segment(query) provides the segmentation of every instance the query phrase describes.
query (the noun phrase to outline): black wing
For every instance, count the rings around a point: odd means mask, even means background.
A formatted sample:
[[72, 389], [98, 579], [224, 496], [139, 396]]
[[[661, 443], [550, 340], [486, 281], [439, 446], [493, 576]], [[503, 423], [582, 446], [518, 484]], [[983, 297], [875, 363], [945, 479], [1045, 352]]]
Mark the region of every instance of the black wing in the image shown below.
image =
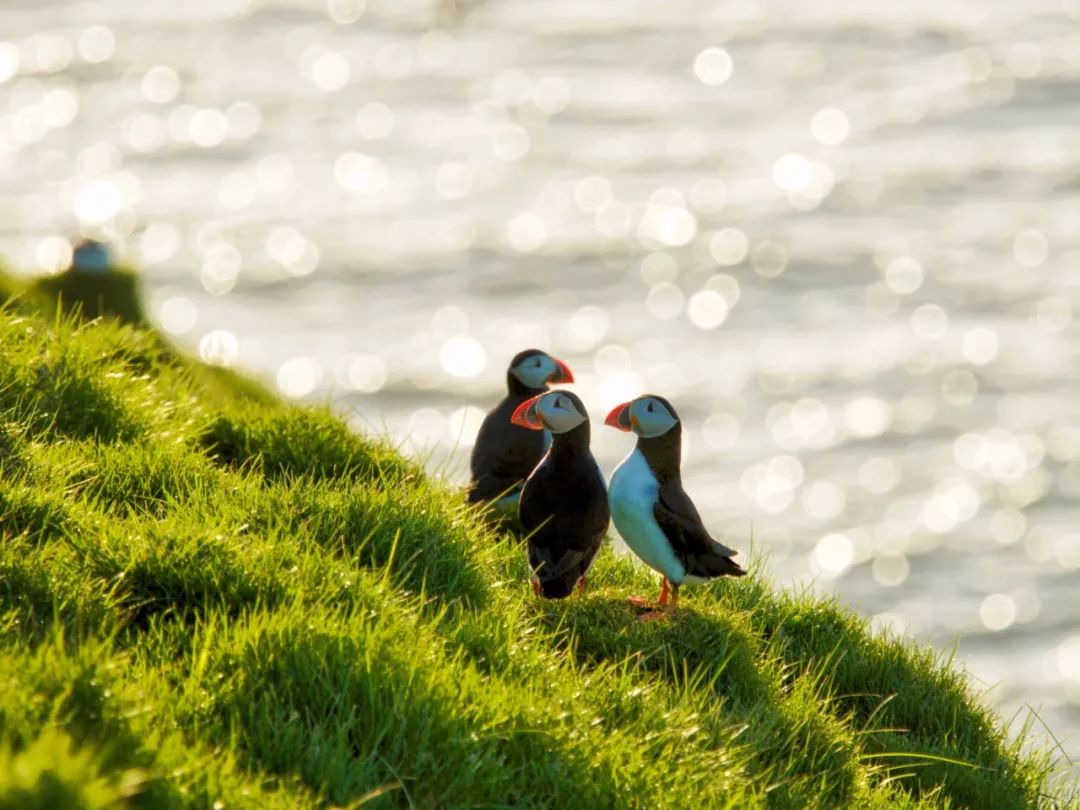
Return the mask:
[[669, 482], [660, 488], [658, 499], [653, 509], [653, 515], [658, 525], [664, 533], [676, 554], [681, 558], [714, 555], [730, 557], [735, 556], [737, 552], [714, 540], [705, 528], [698, 512], [678, 480]]
[[471, 481], [469, 496], [470, 502], [488, 501], [519, 489], [523, 481], [543, 456], [545, 442], [543, 433], [508, 424], [513, 408], [505, 400], [486, 416], [480, 428], [470, 461]]
[[[550, 462], [544, 461], [527, 481], [519, 503], [519, 518], [526, 531], [531, 532], [528, 542], [529, 567], [536, 573], [544, 596], [548, 598], [561, 598], [570, 594], [580, 578], [585, 574], [600, 549], [609, 521], [609, 510], [603, 477], [594, 461], [590, 458], [587, 464], [567, 475], [561, 475], [551, 468]], [[551, 515], [552, 504], [559, 504], [564, 510]]]

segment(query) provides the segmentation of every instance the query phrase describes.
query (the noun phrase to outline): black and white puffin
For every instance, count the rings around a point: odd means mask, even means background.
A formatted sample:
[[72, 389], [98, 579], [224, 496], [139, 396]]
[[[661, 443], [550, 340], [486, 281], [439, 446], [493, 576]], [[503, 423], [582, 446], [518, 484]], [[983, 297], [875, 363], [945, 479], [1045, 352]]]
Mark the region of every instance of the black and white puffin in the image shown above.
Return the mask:
[[654, 605], [636, 597], [630, 601], [641, 607], [656, 608], [642, 618], [660, 618], [676, 610], [680, 585], [684, 583], [697, 583], [720, 576], [742, 576], [747, 572], [732, 559], [738, 552], [714, 540], [706, 529], [696, 508], [683, 488], [681, 478], [681, 422], [670, 402], [660, 396], [646, 395], [615, 407], [607, 416], [604, 424], [638, 435], [636, 447], [616, 469], [611, 478], [609, 499], [612, 519], [621, 536], [634, 553], [664, 578], [658, 603]]
[[584, 591], [586, 575], [600, 548], [609, 523], [609, 508], [604, 478], [590, 450], [590, 426], [587, 413], [580, 399], [569, 391], [550, 391], [526, 401], [515, 410], [512, 419], [515, 424], [536, 431], [547, 429], [552, 435], [551, 447], [526, 480], [519, 499], [519, 521], [528, 533], [527, 547], [533, 587], [538, 596], [557, 599], [567, 597], [575, 588]]
[[511, 418], [516, 409], [525, 401], [548, 390], [548, 384], [573, 383], [572, 371], [566, 364], [537, 349], [529, 349], [518, 353], [512, 360], [507, 371], [507, 394], [486, 416], [479, 430], [470, 461], [471, 479], [468, 490], [468, 500], [472, 503], [495, 501], [494, 508], [510, 515], [516, 514], [517, 501], [522, 483], [539, 462], [550, 444], [550, 435], [545, 431], [538, 432], [512, 423]]

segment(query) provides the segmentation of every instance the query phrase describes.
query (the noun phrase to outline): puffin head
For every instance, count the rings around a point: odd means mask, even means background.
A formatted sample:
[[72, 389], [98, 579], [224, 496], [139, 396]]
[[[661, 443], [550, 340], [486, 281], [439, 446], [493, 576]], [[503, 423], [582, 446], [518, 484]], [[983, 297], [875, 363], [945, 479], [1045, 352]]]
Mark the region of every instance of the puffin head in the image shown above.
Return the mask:
[[583, 404], [576, 394], [563, 390], [546, 392], [531, 398], [517, 407], [510, 420], [513, 424], [535, 430], [547, 429], [553, 434], [565, 433], [588, 421], [588, 416]]
[[571, 370], [566, 364], [542, 351], [535, 349], [529, 349], [518, 353], [512, 360], [508, 369], [511, 386], [515, 380], [523, 388], [536, 390], [543, 389], [549, 384], [573, 383], [574, 379]]
[[643, 438], [654, 438], [664, 435], [678, 425], [680, 420], [671, 403], [662, 397], [651, 395], [644, 395], [631, 401], [616, 406], [605, 419], [605, 425], [627, 432], [631, 431]]

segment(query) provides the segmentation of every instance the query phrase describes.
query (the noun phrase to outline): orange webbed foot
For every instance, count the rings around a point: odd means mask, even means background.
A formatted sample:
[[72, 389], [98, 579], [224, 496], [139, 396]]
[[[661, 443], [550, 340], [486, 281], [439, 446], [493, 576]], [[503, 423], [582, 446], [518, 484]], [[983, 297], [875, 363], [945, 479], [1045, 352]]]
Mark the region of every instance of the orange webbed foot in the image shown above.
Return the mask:
[[633, 606], [641, 610], [657, 611], [666, 609], [669, 604], [669, 599], [670, 593], [668, 580], [665, 578], [662, 582], [662, 586], [658, 601], [655, 602], [641, 597], [629, 597], [627, 601]]

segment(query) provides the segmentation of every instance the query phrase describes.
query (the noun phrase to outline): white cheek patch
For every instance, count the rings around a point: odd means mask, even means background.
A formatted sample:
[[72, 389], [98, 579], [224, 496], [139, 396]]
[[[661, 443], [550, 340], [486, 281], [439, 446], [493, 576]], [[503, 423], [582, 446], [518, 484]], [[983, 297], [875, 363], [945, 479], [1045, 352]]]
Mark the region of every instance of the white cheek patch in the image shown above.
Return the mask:
[[554, 362], [548, 357], [542, 355], [538, 366], [536, 357], [529, 358], [516, 368], [512, 369], [512, 373], [526, 386], [532, 388], [541, 388], [554, 373], [556, 369]]
[[634, 413], [637, 424], [637, 434], [646, 438], [653, 438], [663, 435], [673, 428], [677, 421], [665, 410], [659, 410], [654, 405], [654, 411], [650, 412], [643, 407]]
[[541, 411], [546, 425], [552, 432], [559, 433], [568, 431], [576, 427], [584, 421], [583, 417], [575, 411], [564, 408], [556, 410], [553, 406], [549, 409], [544, 407]]
[[544, 356], [541, 360], [541, 364], [537, 372], [541, 378], [540, 384], [546, 383], [555, 373], [557, 369], [555, 363], [550, 357]]

